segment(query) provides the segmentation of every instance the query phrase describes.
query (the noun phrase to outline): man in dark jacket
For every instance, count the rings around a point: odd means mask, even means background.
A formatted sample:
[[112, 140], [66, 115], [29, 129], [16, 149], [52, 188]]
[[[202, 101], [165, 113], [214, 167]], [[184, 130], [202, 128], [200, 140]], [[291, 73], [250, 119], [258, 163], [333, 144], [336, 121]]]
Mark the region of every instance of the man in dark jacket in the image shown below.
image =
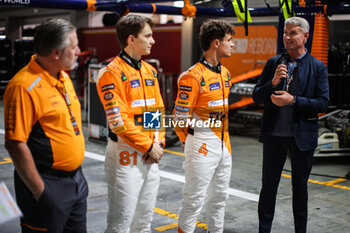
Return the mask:
[[258, 211], [259, 215], [259, 233], [270, 232], [274, 215], [276, 196], [281, 174], [288, 153], [290, 155], [292, 168], [293, 208], [295, 231], [299, 233], [306, 232], [307, 220], [307, 204], [308, 200], [307, 183], [311, 169], [314, 150], [317, 146], [318, 128], [318, 113], [327, 111], [329, 96], [328, 75], [326, 66], [307, 52], [305, 44], [309, 36], [309, 24], [305, 19], [298, 17], [292, 17], [285, 21], [283, 40], [287, 53], [283, 55], [278, 55], [269, 59], [255, 88], [253, 94], [254, 101], [258, 104], [264, 104], [264, 113], [261, 127], [260, 142], [263, 142], [263, 157], [262, 188], [260, 194]]

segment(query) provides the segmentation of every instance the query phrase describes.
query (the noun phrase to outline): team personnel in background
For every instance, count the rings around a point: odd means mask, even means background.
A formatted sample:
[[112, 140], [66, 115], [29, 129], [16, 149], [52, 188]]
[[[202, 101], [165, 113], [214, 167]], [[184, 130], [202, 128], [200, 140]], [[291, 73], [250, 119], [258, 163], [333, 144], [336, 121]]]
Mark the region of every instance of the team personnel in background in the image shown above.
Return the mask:
[[209, 231], [217, 233], [223, 232], [225, 205], [227, 197], [231, 171], [231, 148], [228, 127], [228, 98], [231, 85], [229, 71], [220, 64], [221, 57], [230, 57], [234, 45], [232, 39], [234, 32], [233, 26], [221, 20], [210, 20], [201, 25], [199, 37], [200, 45], [204, 52], [202, 59], [179, 77], [178, 82], [178, 93], [174, 113], [175, 121], [210, 122], [209, 126], [200, 127], [197, 123], [188, 127], [174, 127], [179, 138], [184, 145], [185, 161], [183, 165], [185, 172], [185, 183], [183, 191], [183, 200], [179, 211], [178, 232], [190, 233], [195, 230], [197, 218], [204, 204], [208, 191], [206, 218]]
[[163, 149], [165, 142], [165, 132], [143, 129], [143, 111], [150, 111], [158, 113], [163, 112], [164, 107], [159, 88], [156, 71], [150, 64], [141, 60], [141, 56], [150, 54], [151, 48], [155, 43], [152, 34], [153, 23], [151, 19], [136, 15], [127, 15], [118, 21], [116, 27], [118, 40], [122, 51], [108, 66], [100, 70], [97, 88], [100, 99], [104, 107], [110, 131], [108, 144], [106, 150], [105, 170], [108, 186], [108, 201], [109, 209], [107, 219], [107, 228], [106, 233], [127, 233], [151, 232], [150, 227], [159, 185], [159, 173], [158, 164], [163, 154]]
[[[327, 110], [329, 99], [328, 72], [325, 65], [307, 52], [305, 44], [309, 36], [309, 24], [305, 19], [298, 17], [292, 17], [285, 21], [283, 40], [286, 49], [290, 58], [289, 62], [285, 56], [278, 55], [269, 59], [255, 88], [253, 94], [254, 101], [259, 104], [264, 104], [264, 110], [261, 128], [260, 140], [263, 144], [262, 188], [260, 194], [258, 210], [259, 216], [259, 233], [270, 232], [274, 215], [276, 196], [281, 174], [288, 153], [290, 157], [292, 169], [293, 203], [293, 209], [295, 232], [300, 233], [305, 233], [307, 228], [308, 196], [307, 183], [311, 169], [314, 150], [317, 146], [318, 130], [318, 114]], [[281, 60], [286, 60], [287, 65], [281, 64]]]
[[65, 70], [72, 70], [80, 51], [77, 38], [76, 29], [70, 22], [60, 19], [49, 19], [37, 27], [34, 39], [34, 49], [35, 53], [28, 64], [23, 68], [12, 78], [7, 87], [4, 95], [5, 145], [13, 161], [15, 168], [15, 187], [17, 202], [23, 213], [21, 220], [22, 232], [45, 232], [56, 233], [69, 232], [86, 233], [86, 219], [88, 188], [87, 183], [82, 173], [81, 168], [85, 151], [81, 120], [81, 108], [71, 80]]

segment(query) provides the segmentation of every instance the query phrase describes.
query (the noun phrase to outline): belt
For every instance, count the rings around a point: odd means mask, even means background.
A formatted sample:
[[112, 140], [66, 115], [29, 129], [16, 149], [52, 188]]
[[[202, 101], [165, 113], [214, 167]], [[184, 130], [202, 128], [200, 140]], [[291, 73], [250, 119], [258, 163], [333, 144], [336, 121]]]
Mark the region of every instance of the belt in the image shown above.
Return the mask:
[[188, 134], [193, 135], [194, 135], [194, 129], [190, 128], [188, 128]]
[[58, 170], [46, 167], [39, 167], [37, 169], [40, 174], [44, 174], [51, 175], [59, 177], [73, 177], [80, 169], [81, 171], [81, 167], [79, 167], [75, 170], [71, 171], [68, 171]]

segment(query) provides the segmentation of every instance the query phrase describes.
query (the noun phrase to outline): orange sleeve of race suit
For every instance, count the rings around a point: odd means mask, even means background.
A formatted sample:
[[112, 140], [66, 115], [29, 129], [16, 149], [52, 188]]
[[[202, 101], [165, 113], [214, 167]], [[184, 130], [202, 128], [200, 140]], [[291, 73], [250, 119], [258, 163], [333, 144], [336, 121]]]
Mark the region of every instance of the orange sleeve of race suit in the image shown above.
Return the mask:
[[200, 93], [200, 87], [197, 79], [190, 75], [186, 73], [179, 77], [178, 82], [178, 92], [174, 110], [174, 123], [173, 123], [175, 131], [181, 142], [184, 143], [188, 134], [188, 127], [186, 127], [186, 120], [191, 118], [193, 112], [197, 102], [198, 97]]
[[144, 153], [148, 151], [153, 143], [153, 140], [145, 134], [143, 134], [139, 128], [135, 126], [134, 119], [129, 117], [128, 111], [130, 111], [127, 100], [125, 91], [127, 82], [123, 82], [121, 75], [113, 71], [107, 70], [105, 68], [99, 71], [99, 79], [97, 84], [97, 88], [99, 96], [105, 110], [106, 115], [109, 127], [112, 131], [119, 136], [128, 144], [134, 148]]

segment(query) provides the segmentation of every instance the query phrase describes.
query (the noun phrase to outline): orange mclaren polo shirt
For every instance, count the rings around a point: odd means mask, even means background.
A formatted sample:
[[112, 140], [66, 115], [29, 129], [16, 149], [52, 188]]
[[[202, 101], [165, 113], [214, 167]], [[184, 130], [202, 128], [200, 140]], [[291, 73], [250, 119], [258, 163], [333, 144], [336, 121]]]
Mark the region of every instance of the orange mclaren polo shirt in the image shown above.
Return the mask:
[[[85, 148], [84, 143], [84, 138], [82, 133], [81, 114], [80, 104], [75, 92], [73, 85], [67, 73], [61, 70], [59, 80], [53, 77], [36, 62], [34, 54], [29, 63], [16, 74], [11, 80], [7, 86], [4, 96], [5, 116], [5, 139], [26, 142], [33, 156], [37, 168], [49, 168], [66, 171], [72, 171], [78, 168], [83, 161]], [[64, 88], [68, 95], [68, 98], [71, 104], [71, 111], [68, 107], [64, 95]], [[76, 123], [76, 127], [72, 127], [71, 114], [75, 117]]]

